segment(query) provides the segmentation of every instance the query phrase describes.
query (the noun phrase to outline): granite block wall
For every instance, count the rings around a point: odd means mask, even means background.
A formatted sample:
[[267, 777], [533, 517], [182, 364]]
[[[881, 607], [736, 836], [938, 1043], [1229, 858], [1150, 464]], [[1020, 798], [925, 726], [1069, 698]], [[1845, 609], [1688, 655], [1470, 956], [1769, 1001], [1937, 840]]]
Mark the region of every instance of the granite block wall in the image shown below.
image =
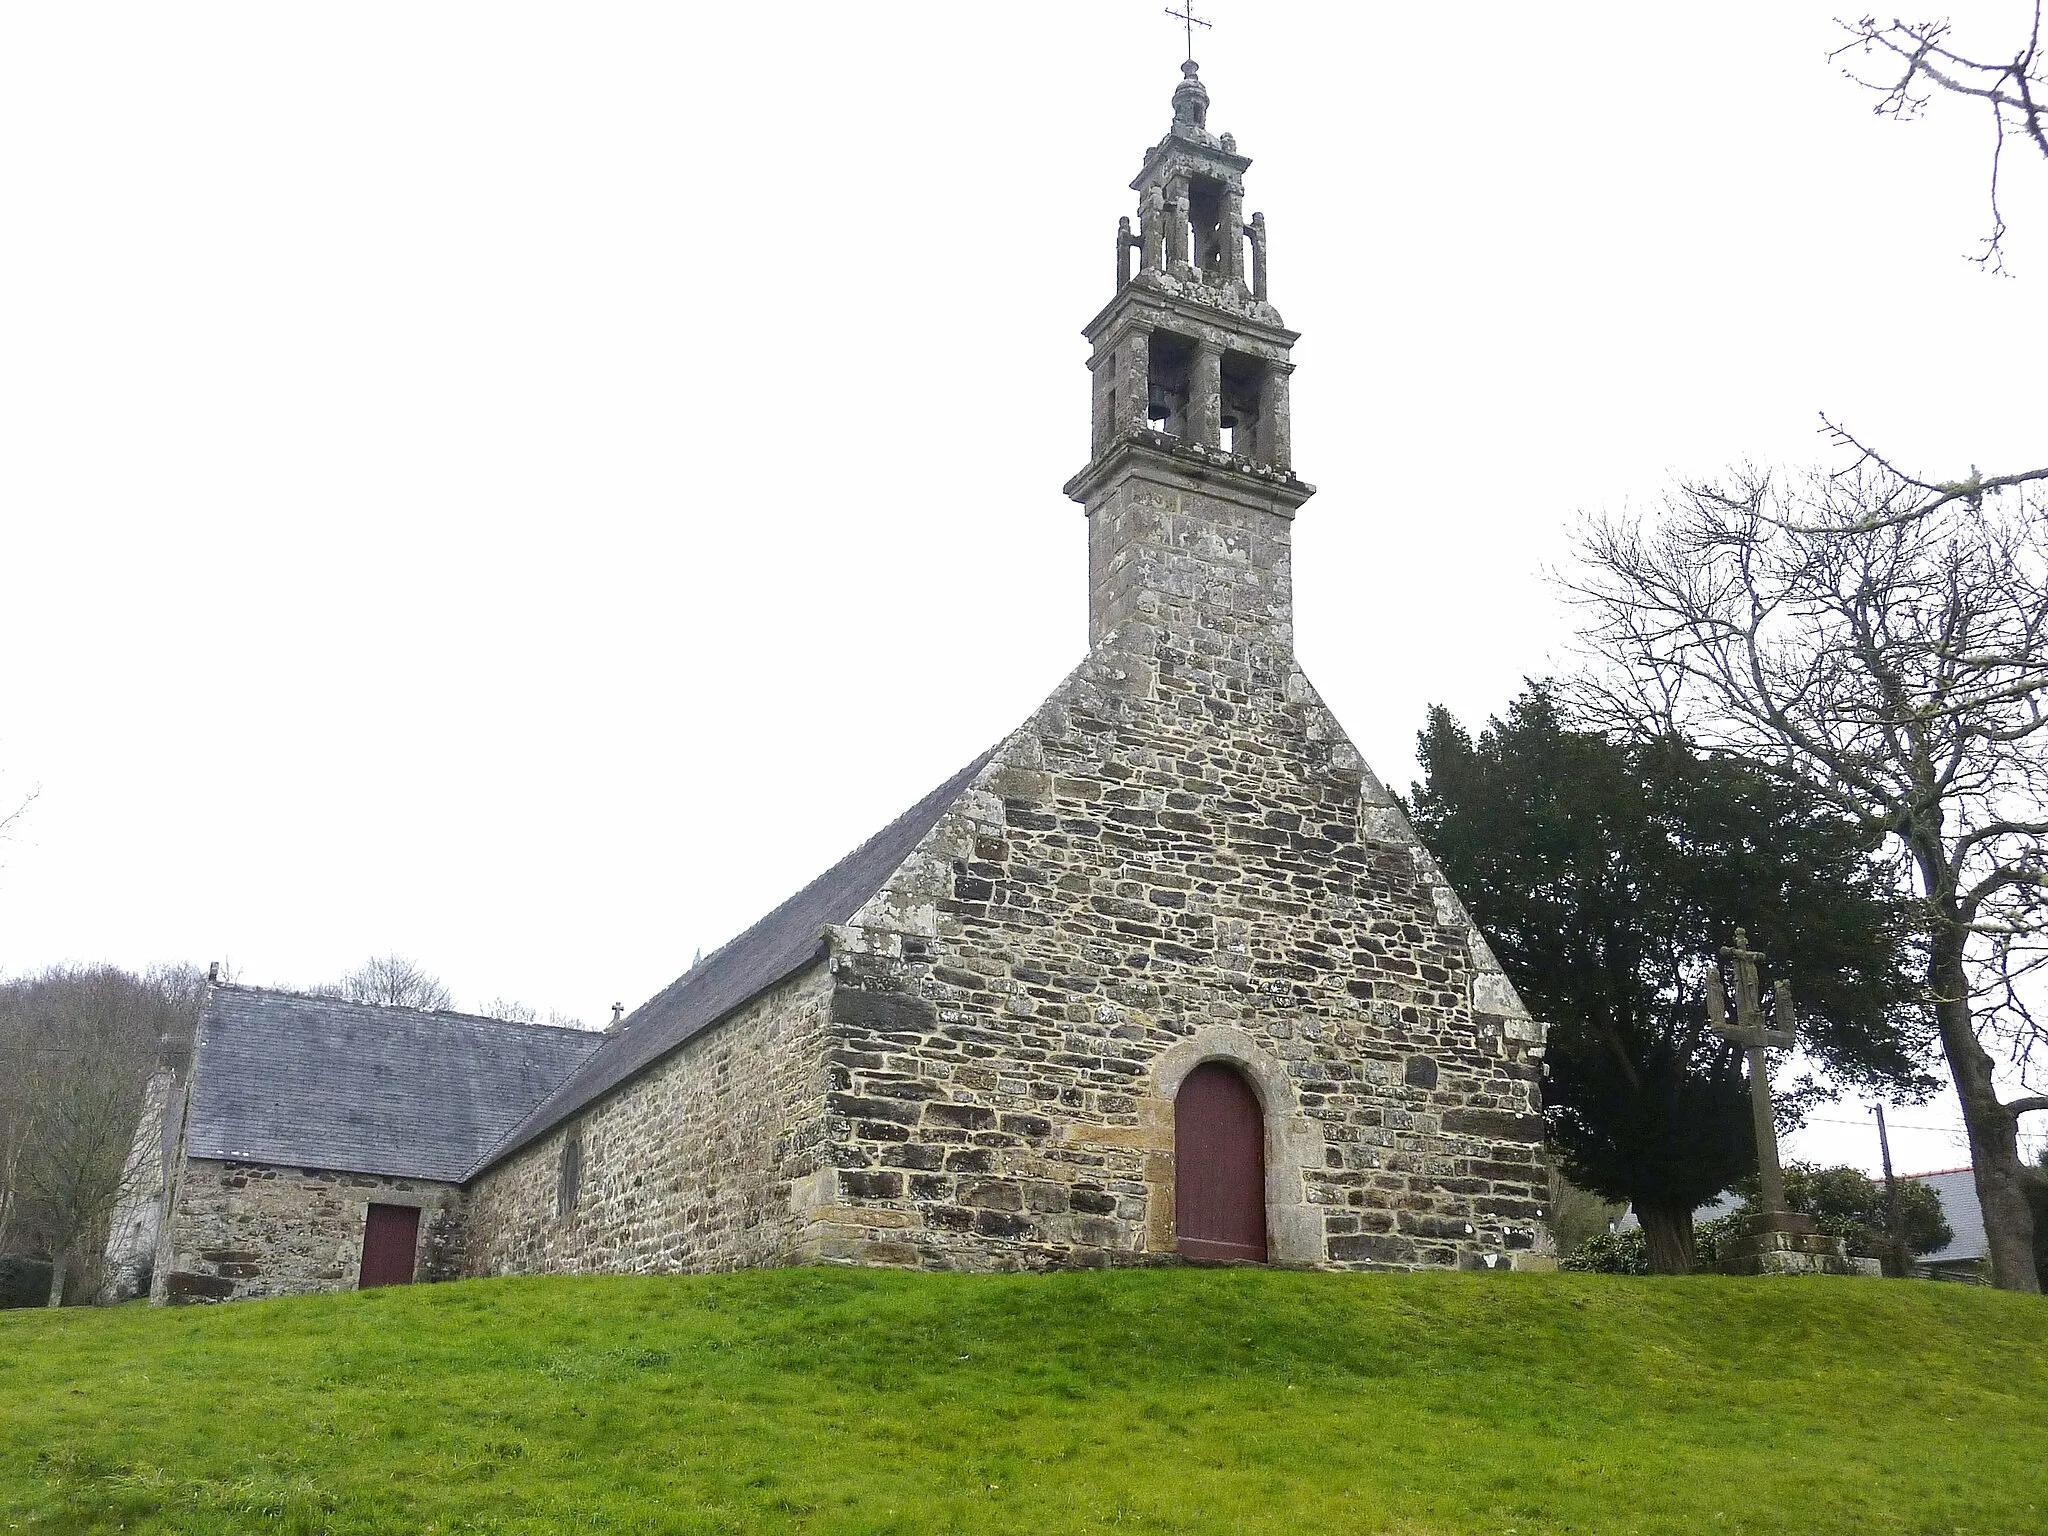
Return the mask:
[[[639, 1273], [701, 1272], [790, 1262], [800, 1244], [824, 1144], [824, 1031], [831, 980], [821, 963], [780, 984], [554, 1131], [477, 1176], [469, 1186], [466, 1274], [483, 1275], [578, 1272]], [[574, 1204], [560, 1211], [564, 1143], [573, 1135], [579, 1147]]]
[[152, 1281], [152, 1301], [173, 1303], [216, 1301], [355, 1289], [359, 1275], [367, 1207], [372, 1203], [421, 1207], [415, 1278], [422, 1281], [453, 1278], [461, 1269], [460, 1190], [454, 1186], [425, 1180], [203, 1159], [187, 1159]]

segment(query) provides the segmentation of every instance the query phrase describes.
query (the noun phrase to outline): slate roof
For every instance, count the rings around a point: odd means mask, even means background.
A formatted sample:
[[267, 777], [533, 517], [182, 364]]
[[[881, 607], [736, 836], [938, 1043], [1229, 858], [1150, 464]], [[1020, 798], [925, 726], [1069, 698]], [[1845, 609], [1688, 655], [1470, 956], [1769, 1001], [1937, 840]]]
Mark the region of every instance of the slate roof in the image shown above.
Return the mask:
[[1982, 1212], [1971, 1167], [1901, 1176], [1935, 1190], [1953, 1234], [1952, 1242], [1936, 1252], [1916, 1256], [1915, 1262], [1922, 1264], [1945, 1264], [1971, 1261], [1987, 1257], [1989, 1250], [1983, 1224]]
[[846, 922], [883, 886], [994, 753], [984, 753], [804, 888], [698, 964], [626, 1018], [621, 1029], [468, 1171], [471, 1176], [512, 1154], [704, 1030], [823, 956], [825, 926]]
[[604, 1040], [594, 1032], [340, 1001], [224, 984], [212, 990], [198, 1027], [186, 1145], [191, 1156], [454, 1182]]

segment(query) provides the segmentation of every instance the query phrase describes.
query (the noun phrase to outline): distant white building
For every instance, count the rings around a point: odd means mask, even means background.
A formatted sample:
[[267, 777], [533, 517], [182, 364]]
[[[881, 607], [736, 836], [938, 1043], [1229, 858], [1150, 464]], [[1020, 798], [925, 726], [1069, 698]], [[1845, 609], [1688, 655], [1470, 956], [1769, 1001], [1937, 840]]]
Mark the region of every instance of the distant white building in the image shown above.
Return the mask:
[[1933, 1278], [1988, 1283], [1988, 1248], [1972, 1167], [1963, 1167], [1902, 1176], [1907, 1181], [1923, 1184], [1934, 1190], [1954, 1236], [1945, 1248], [1917, 1259], [1915, 1268]]

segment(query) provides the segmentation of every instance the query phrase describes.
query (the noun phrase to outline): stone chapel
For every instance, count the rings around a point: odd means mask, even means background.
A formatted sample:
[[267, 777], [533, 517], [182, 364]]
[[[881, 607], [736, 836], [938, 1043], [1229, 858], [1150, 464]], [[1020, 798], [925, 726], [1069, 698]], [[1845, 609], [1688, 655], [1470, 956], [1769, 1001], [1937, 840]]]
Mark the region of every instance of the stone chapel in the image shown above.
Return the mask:
[[821, 1261], [986, 1270], [1224, 1260], [1341, 1269], [1549, 1266], [1539, 1085], [1543, 1038], [1439, 869], [1304, 675], [1293, 653], [1290, 530], [1314, 489], [1295, 474], [1289, 417], [1292, 333], [1270, 300], [1267, 222], [1244, 212], [1246, 157], [1208, 126], [1209, 94], [1189, 62], [1116, 237], [1117, 288], [1089, 325], [1091, 459], [1064, 489], [1086, 514], [1089, 652], [1027, 721], [805, 887], [602, 1035], [215, 986], [193, 1040], [168, 1055], [154, 1103], [164, 1175], [153, 1227], [155, 1299], [220, 1299], [406, 1280], [555, 1272], [684, 1272]]

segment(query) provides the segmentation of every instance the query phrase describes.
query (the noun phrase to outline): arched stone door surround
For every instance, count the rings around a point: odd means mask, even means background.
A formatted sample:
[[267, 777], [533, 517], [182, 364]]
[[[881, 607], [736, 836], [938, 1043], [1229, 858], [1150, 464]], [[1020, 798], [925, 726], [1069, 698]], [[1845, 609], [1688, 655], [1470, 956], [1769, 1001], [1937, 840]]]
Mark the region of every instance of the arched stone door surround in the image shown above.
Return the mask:
[[1269, 1262], [1279, 1265], [1316, 1266], [1327, 1259], [1321, 1214], [1306, 1202], [1303, 1169], [1323, 1166], [1323, 1139], [1314, 1122], [1302, 1112], [1284, 1063], [1241, 1030], [1227, 1026], [1205, 1026], [1160, 1054], [1152, 1064], [1143, 1113], [1158, 1152], [1148, 1160], [1147, 1177], [1149, 1216], [1146, 1240], [1147, 1251], [1165, 1255], [1175, 1252], [1173, 1152], [1174, 1101], [1182, 1082], [1197, 1067], [1212, 1060], [1231, 1064], [1243, 1075], [1260, 1102], [1265, 1129], [1266, 1213]]

